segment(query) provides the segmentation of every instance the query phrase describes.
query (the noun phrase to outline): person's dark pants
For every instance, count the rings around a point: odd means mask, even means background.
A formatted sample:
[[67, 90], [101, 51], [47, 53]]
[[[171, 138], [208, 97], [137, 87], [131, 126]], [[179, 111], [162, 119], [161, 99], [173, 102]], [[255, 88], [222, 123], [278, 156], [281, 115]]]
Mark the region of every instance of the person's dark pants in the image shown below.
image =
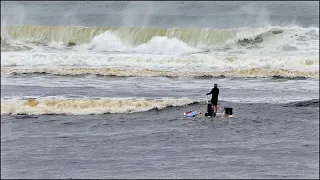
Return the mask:
[[216, 99], [211, 99], [212, 106], [213, 105], [217, 105], [218, 100]]
[[[212, 107], [213, 111], [216, 112], [217, 112], [218, 108], [217, 104], [218, 100], [219, 99], [211, 99]], [[214, 108], [215, 106], [215, 110]]]

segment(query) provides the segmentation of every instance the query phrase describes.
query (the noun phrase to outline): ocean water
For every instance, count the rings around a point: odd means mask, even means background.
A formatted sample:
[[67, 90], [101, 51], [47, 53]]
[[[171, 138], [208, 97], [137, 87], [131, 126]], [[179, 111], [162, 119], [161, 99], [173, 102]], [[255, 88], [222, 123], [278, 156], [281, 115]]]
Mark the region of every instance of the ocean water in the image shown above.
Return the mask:
[[[1, 1], [1, 178], [319, 178], [319, 2], [166, 2], [66, 2], [27, 2]], [[233, 107], [234, 118], [220, 117], [210, 118], [202, 116], [187, 119], [182, 113], [192, 110], [206, 111], [206, 93], [210, 91], [215, 82], [220, 88], [219, 102], [220, 112], [225, 107]]]

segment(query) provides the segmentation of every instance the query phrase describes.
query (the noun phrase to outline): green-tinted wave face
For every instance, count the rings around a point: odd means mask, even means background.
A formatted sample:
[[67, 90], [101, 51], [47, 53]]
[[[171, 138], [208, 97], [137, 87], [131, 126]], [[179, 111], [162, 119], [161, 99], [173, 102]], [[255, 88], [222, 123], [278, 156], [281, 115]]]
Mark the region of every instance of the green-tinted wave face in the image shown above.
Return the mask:
[[221, 44], [233, 38], [237, 35], [237, 29], [195, 29], [173, 28], [166, 29], [154, 28], [134, 28], [136, 27], [128, 28], [102, 27], [87, 27], [65, 26], [11, 26], [9, 27], [1, 27], [1, 38], [12, 38], [17, 40], [28, 41], [46, 44], [52, 42], [62, 42], [65, 44], [81, 44], [90, 42], [94, 37], [107, 31], [114, 33], [124, 44], [133, 45], [138, 45], [146, 43], [156, 36], [171, 38], [176, 38], [190, 46], [212, 46]]
[[[247, 50], [267, 47], [266, 50], [281, 49], [285, 51], [298, 50], [299, 48], [293, 46], [300, 46], [301, 42], [306, 42], [313, 45], [314, 43], [318, 47], [319, 32], [317, 28], [281, 27], [255, 28], [222, 29], [170, 28], [166, 29], [160, 28], [134, 27], [92, 27], [70, 26], [7, 26], [1, 28], [1, 50], [11, 49], [15, 50], [26, 49], [25, 47], [11, 47], [10, 43], [8, 44], [6, 40], [16, 40], [19, 42], [23, 42], [47, 45], [51, 43], [55, 43], [62, 44], [66, 46], [75, 46], [84, 44], [88, 45], [87, 49], [94, 49], [98, 51], [114, 51], [143, 52], [161, 54], [169, 53], [167, 49], [176, 52], [186, 53], [203, 52], [219, 49], [234, 49], [239, 50], [238, 47], [243, 47]], [[141, 47], [146, 45], [148, 47]], [[157, 49], [154, 51], [151, 49]]]

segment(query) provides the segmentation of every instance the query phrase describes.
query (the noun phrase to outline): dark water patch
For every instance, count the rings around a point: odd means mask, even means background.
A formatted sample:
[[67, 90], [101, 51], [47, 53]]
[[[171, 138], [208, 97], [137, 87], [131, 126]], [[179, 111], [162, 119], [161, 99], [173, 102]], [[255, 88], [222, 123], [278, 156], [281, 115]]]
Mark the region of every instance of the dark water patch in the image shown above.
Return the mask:
[[262, 43], [267, 36], [277, 35], [283, 33], [284, 31], [280, 29], [274, 29], [269, 31], [258, 35], [253, 38], [247, 38], [241, 39], [237, 41], [237, 44], [243, 46], [254, 45]]
[[147, 111], [150, 112], [159, 112], [168, 110], [172, 109], [173, 110], [181, 110], [182, 107], [197, 105], [202, 105], [203, 101], [202, 103], [200, 102], [195, 102], [185, 105], [181, 106], [177, 106], [169, 105], [163, 108], [160, 108], [156, 107], [149, 110]]
[[178, 118], [174, 118], [172, 119], [167, 120], [169, 121], [176, 121], [181, 119]]
[[[112, 75], [107, 75], [97, 74], [93, 74], [97, 77], [107, 78], [121, 80], [130, 78], [128, 76], [124, 76]], [[91, 75], [93, 75], [92, 73]]]
[[284, 47], [283, 45], [281, 49], [284, 51], [295, 51], [300, 50], [298, 48], [293, 46], [285, 45]]
[[252, 122], [257, 123], [261, 123], [261, 121], [257, 120], [252, 120]]
[[68, 122], [63, 122], [59, 124], [64, 125], [76, 125], [77, 126], [85, 124], [85, 122], [79, 121], [70, 121]]
[[309, 78], [302, 76], [298, 76], [286, 77], [279, 75], [274, 75], [270, 78], [278, 80], [280, 79], [281, 81], [281, 79], [290, 80], [305, 80]]
[[238, 40], [237, 44], [241, 45], [242, 46], [255, 45], [263, 42], [263, 38], [260, 36], [258, 36], [254, 38], [246, 38], [239, 40]]
[[58, 74], [51, 72], [44, 71], [32, 72], [19, 72], [13, 71], [8, 74], [12, 75], [13, 77], [16, 76], [32, 77], [37, 76], [47, 76], [64, 77], [90, 77], [94, 76], [97, 77], [101, 77], [113, 79], [126, 79], [130, 77], [136, 77], [134, 76], [128, 76], [110, 75], [106, 75], [91, 73], [87, 73], [69, 74]]
[[245, 76], [241, 77], [231, 77], [225, 76], [225, 78], [229, 78], [231, 80], [250, 80], [257, 79], [274, 80], [284, 80], [282, 81], [291, 80], [301, 80], [314, 79], [312, 78], [301, 76], [285, 76], [277, 75], [273, 75], [271, 76], [267, 76], [263, 77], [259, 76], [255, 77], [250, 76], [248, 77]]
[[272, 30], [270, 31], [274, 34], [280, 34], [284, 32], [283, 30], [279, 29], [274, 29], [276, 30]]
[[64, 122], [62, 123], [60, 124], [62, 125], [72, 125], [73, 122]]
[[43, 121], [44, 122], [54, 122], [59, 120], [56, 119], [52, 119]]
[[193, 79], [220, 79], [229, 78], [227, 76], [223, 75], [214, 76], [212, 75], [204, 75], [202, 76], [194, 76]]
[[66, 136], [59, 136], [58, 137], [54, 137], [52, 138], [62, 139], [66, 139], [70, 137]]
[[45, 75], [49, 75], [50, 73], [39, 71], [41, 72], [11, 72], [8, 74], [15, 76], [32, 76], [43, 75], [41, 76]]
[[83, 77], [91, 75], [94, 75], [90, 73], [71, 74], [57, 74], [49, 72], [44, 71], [32, 72], [18, 72], [12, 71], [14, 72], [10, 72], [9, 74], [15, 76], [24, 76], [28, 77], [33, 76], [49, 76], [66, 77]]
[[319, 99], [312, 99], [312, 100], [297, 102], [288, 103], [282, 106], [287, 107], [319, 107]]
[[76, 43], [74, 42], [68, 42], [67, 45], [69, 47], [76, 46]]
[[312, 145], [309, 144], [308, 144], [301, 145], [304, 147], [308, 147]]
[[17, 119], [25, 119], [38, 118], [38, 116], [30, 115], [15, 115], [12, 117], [15, 117]]

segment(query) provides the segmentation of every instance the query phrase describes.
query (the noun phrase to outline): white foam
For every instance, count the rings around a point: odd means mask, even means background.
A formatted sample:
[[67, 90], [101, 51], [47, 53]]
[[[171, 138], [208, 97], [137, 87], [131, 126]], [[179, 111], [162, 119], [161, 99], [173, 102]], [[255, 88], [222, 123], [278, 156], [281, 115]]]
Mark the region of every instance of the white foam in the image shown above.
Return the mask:
[[124, 43], [112, 32], [107, 31], [103, 33], [94, 37], [90, 43], [81, 45], [76, 49], [79, 51], [88, 50], [92, 50], [97, 52], [110, 51], [130, 52], [131, 53], [135, 52], [136, 53], [159, 54], [175, 54], [194, 53], [202, 51], [195, 48], [190, 47], [185, 43], [176, 38], [172, 38], [155, 36], [149, 41], [143, 44], [136, 46], [128, 43]]
[[302, 71], [319, 71], [319, 59], [318, 54], [306, 54], [302, 56], [287, 56], [275, 55], [265, 56], [243, 55], [231, 56], [220, 54], [213, 55], [209, 54], [179, 55], [154, 55], [132, 54], [110, 54], [88, 53], [70, 52], [66, 53], [28, 52], [1, 52], [1, 65], [4, 66], [32, 67], [36, 68], [45, 67], [97, 67], [101, 68], [106, 67], [135, 68], [157, 70], [180, 71], [207, 71], [212, 72], [217, 71], [236, 70], [257, 68], [293, 70]]
[[103, 51], [127, 51], [131, 48], [130, 47], [128, 44], [127, 46], [123, 44], [119, 38], [113, 33], [108, 31], [94, 37], [91, 41], [90, 43], [86, 44], [80, 45], [78, 49], [80, 51], [86, 50]]
[[[254, 55], [266, 55], [275, 54], [283, 55], [287, 53], [293, 53], [291, 52], [285, 52], [282, 48], [285, 46], [291, 46], [296, 48], [298, 53], [301, 53], [301, 51], [311, 52], [319, 54], [319, 29], [314, 27], [307, 28], [303, 28], [296, 26], [286, 27], [274, 26], [270, 26], [265, 28], [242, 28], [237, 31], [236, 37], [228, 40], [225, 44], [232, 47], [234, 51], [240, 50], [244, 50], [247, 54]], [[263, 41], [254, 45], [260, 48], [252, 48], [248, 49], [247, 47], [242, 47], [236, 44], [238, 40], [243, 40], [244, 38], [253, 39], [259, 35], [262, 35]], [[283, 32], [279, 34], [274, 34], [270, 32], [274, 30], [282, 30]], [[305, 40], [304, 44], [299, 40], [302, 36]]]
[[62, 41], [57, 42], [53, 41], [49, 43], [48, 46], [58, 49], [63, 50], [65, 47]]
[[164, 54], [175, 54], [194, 53], [202, 51], [197, 49], [189, 46], [185, 43], [176, 38], [173, 38], [171, 39], [167, 37], [153, 37], [151, 40], [144, 44], [140, 45], [135, 48], [134, 47], [134, 51], [145, 53], [149, 53]]

